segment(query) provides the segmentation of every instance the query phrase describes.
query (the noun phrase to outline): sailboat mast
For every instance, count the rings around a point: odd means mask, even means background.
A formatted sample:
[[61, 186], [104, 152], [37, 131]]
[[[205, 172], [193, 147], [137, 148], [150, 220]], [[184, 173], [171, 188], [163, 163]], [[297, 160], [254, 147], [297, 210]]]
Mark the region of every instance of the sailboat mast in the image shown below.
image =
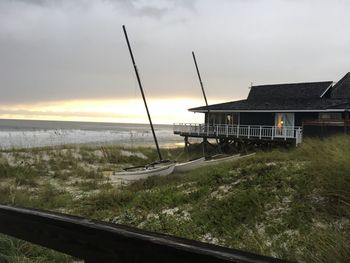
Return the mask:
[[142, 84], [139, 76], [137, 67], [135, 61], [132, 51], [129, 41], [125, 26], [126, 25], [122, 25], [125, 37], [130, 54], [131, 58], [133, 64], [137, 79], [138, 83], [141, 93], [144, 103], [148, 117], [149, 121], [151, 127], [154, 140], [157, 150], [160, 162], [161, 160], [162, 162], [162, 158], [158, 143], [155, 133], [151, 118], [149, 111], [144, 93], [142, 86]]
[[207, 123], [209, 127], [209, 108], [208, 104], [207, 99], [204, 88], [201, 77], [198, 67], [196, 59], [194, 52], [193, 50], [192, 53], [192, 54], [196, 69], [199, 80], [203, 95], [206, 105], [208, 113], [207, 119]]

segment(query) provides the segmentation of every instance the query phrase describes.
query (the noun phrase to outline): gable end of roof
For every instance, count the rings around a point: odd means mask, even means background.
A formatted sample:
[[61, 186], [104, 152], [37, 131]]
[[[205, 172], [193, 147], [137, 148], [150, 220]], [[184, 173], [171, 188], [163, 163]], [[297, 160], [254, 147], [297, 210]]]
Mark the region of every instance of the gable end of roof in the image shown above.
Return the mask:
[[348, 72], [343, 78], [334, 85], [331, 91], [331, 98], [350, 98], [350, 72]]

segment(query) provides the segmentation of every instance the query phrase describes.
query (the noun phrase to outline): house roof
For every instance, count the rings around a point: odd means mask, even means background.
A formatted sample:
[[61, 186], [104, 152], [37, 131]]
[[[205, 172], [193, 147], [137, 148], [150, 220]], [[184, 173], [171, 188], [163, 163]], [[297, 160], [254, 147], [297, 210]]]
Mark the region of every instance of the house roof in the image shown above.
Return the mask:
[[350, 72], [349, 72], [339, 81], [336, 83], [332, 89], [331, 93], [331, 97], [334, 98], [350, 98]]
[[259, 100], [282, 99], [301, 99], [316, 98], [320, 98], [323, 93], [328, 89], [333, 82], [331, 81], [325, 81], [323, 82], [319, 82], [297, 83], [283, 84], [265, 85], [253, 86], [250, 91], [247, 100]]
[[[337, 109], [346, 109], [350, 108], [350, 99], [323, 99], [317, 98], [319, 99], [272, 99], [264, 101], [262, 100], [245, 100], [235, 101], [217, 104], [208, 106], [210, 111], [251, 111], [311, 111]], [[206, 112], [208, 107], [203, 106], [201, 107], [193, 108], [188, 110], [195, 112]]]
[[253, 86], [246, 100], [233, 101], [229, 102], [211, 105], [207, 108], [206, 106], [198, 107], [189, 109], [189, 111], [198, 112], [205, 112], [209, 109], [211, 111], [253, 111], [269, 111], [273, 112], [280, 111], [316, 111], [339, 110], [350, 109], [350, 71], [336, 84], [332, 86], [333, 81], [316, 82], [283, 84], [265, 85]]

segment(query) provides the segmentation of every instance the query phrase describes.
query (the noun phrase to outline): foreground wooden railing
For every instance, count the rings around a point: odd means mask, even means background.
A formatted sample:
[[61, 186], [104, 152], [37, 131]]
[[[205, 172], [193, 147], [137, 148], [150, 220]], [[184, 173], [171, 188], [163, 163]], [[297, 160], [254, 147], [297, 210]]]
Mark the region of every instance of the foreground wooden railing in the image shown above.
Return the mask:
[[121, 225], [103, 222], [74, 216], [36, 210], [19, 208], [4, 205], [0, 205], [0, 232], [24, 240], [59, 251], [84, 260], [88, 263], [123, 262], [164, 262], [168, 263], [175, 262], [249, 262], [254, 263], [261, 262], [285, 262], [285, 261], [222, 247], [185, 239], [141, 230]]

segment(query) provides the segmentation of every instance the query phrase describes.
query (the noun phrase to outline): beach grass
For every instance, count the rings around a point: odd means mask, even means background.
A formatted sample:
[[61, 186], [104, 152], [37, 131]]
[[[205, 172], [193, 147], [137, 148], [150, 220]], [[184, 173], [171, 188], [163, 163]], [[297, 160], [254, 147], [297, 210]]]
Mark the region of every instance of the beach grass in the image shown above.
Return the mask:
[[[113, 169], [117, 170], [130, 165], [140, 165], [157, 159], [157, 152], [151, 148], [141, 148], [131, 149], [116, 146], [94, 147], [67, 147], [19, 150], [2, 152], [0, 159], [0, 203], [37, 208], [83, 216], [178, 236], [299, 262], [349, 262], [350, 255], [350, 137], [336, 136], [324, 140], [308, 139], [299, 147], [292, 149], [275, 149], [268, 151], [259, 151], [255, 156], [219, 165], [202, 168], [183, 174], [175, 174], [165, 177], [152, 177], [126, 185], [116, 185], [110, 181], [105, 172]], [[2, 235], [0, 235], [0, 247], [8, 248], [0, 250], [0, 259], [4, 258], [5, 262], [70, 262], [74, 260], [65, 255]], [[164, 158], [183, 160], [190, 157], [183, 153], [183, 149], [163, 149]]]

